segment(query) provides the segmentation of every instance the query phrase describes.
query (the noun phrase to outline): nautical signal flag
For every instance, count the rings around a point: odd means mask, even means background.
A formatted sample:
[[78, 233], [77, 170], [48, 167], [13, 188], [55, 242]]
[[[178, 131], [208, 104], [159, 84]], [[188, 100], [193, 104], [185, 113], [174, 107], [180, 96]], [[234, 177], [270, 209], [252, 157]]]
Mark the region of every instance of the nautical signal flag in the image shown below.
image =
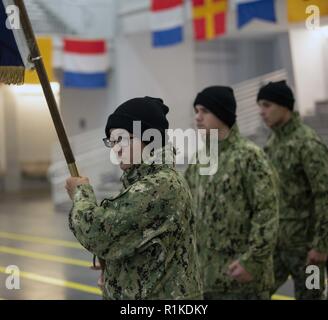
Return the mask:
[[309, 14], [305, 13], [308, 6], [312, 5], [317, 6], [320, 10], [320, 16], [328, 16], [328, 0], [288, 0], [287, 5], [288, 17], [288, 21], [291, 22], [304, 22], [308, 18]]
[[151, 0], [151, 21], [152, 41], [153, 47], [162, 47], [174, 45], [178, 44], [182, 42], [184, 37], [183, 32], [184, 15], [183, 8], [183, 0]]
[[276, 22], [275, 0], [237, 0], [238, 29], [243, 27], [254, 19], [257, 19], [272, 22]]
[[30, 53], [24, 33], [20, 25], [19, 12], [17, 8], [12, 0], [0, 0], [0, 83], [11, 84], [24, 84], [25, 69], [32, 69], [35, 65], [30, 62]]
[[107, 87], [107, 83], [109, 64], [109, 58], [106, 41], [104, 40], [70, 39], [66, 38], [64, 42], [63, 67], [64, 71], [64, 86], [66, 87], [86, 89], [98, 89]]
[[226, 33], [226, 18], [228, 6], [228, 0], [193, 0], [193, 16], [194, 34], [194, 38], [199, 41], [204, 40], [210, 40], [215, 38]]

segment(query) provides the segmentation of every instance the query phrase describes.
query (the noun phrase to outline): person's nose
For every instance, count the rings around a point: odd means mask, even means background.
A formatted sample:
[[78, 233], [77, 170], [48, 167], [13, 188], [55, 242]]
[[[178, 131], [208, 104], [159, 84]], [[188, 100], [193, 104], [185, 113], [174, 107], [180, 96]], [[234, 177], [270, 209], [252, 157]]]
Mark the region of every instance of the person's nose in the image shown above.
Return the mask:
[[260, 108], [260, 115], [263, 119], [265, 116], [265, 112], [264, 108]]
[[195, 118], [196, 123], [198, 123], [202, 122], [203, 118], [200, 112], [199, 112], [197, 113], [196, 113], [194, 118]]

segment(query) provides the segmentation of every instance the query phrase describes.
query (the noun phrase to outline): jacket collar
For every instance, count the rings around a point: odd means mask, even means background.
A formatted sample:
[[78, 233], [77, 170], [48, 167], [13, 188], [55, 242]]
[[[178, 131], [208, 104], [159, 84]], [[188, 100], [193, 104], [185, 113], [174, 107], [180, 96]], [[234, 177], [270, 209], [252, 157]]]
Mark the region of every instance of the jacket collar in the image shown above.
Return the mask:
[[126, 189], [128, 187], [137, 181], [148, 175], [153, 174], [157, 172], [166, 167], [174, 167], [175, 156], [173, 146], [169, 144], [164, 147], [165, 148], [156, 149], [150, 158], [144, 160], [141, 164], [134, 165], [122, 174], [121, 181]]
[[219, 144], [219, 150], [220, 152], [224, 151], [230, 147], [230, 146], [235, 144], [240, 138], [240, 134], [239, 129], [237, 124], [234, 124], [231, 129], [228, 135], [225, 139], [218, 142]]
[[300, 124], [301, 122], [300, 116], [298, 112], [293, 112], [291, 119], [286, 123], [281, 126], [273, 128], [273, 130], [275, 134], [278, 138], [286, 136], [290, 134], [295, 131]]

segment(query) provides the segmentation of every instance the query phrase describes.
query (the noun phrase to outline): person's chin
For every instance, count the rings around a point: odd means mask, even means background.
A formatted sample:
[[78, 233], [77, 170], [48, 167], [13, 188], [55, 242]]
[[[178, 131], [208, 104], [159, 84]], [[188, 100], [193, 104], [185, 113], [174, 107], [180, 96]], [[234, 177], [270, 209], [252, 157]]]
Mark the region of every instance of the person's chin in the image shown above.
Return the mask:
[[206, 136], [208, 134], [208, 130], [203, 126], [197, 126], [197, 130], [202, 130], [199, 132], [202, 136]]
[[263, 119], [263, 121], [267, 127], [272, 128], [272, 124], [267, 120]]
[[126, 165], [121, 162], [119, 165], [121, 170], [125, 171], [126, 169]]

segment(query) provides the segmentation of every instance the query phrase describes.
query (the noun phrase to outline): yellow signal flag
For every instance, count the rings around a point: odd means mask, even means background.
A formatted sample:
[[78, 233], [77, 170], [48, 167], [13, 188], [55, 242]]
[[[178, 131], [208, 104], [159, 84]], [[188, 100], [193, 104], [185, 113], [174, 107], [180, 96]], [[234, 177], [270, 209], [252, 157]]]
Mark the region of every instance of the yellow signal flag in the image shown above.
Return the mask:
[[[43, 60], [49, 79], [50, 82], [55, 82], [56, 80], [54, 75], [53, 66], [53, 45], [52, 38], [50, 37], [37, 37], [37, 41]], [[40, 83], [36, 70], [26, 70], [25, 75], [25, 84], [40, 84]]]
[[328, 16], [328, 0], [288, 0], [287, 5], [288, 17], [288, 21], [293, 23], [294, 22], [305, 22], [309, 15], [310, 14], [306, 13], [306, 9], [310, 6], [317, 6], [320, 11], [320, 15], [321, 17], [326, 16]]

